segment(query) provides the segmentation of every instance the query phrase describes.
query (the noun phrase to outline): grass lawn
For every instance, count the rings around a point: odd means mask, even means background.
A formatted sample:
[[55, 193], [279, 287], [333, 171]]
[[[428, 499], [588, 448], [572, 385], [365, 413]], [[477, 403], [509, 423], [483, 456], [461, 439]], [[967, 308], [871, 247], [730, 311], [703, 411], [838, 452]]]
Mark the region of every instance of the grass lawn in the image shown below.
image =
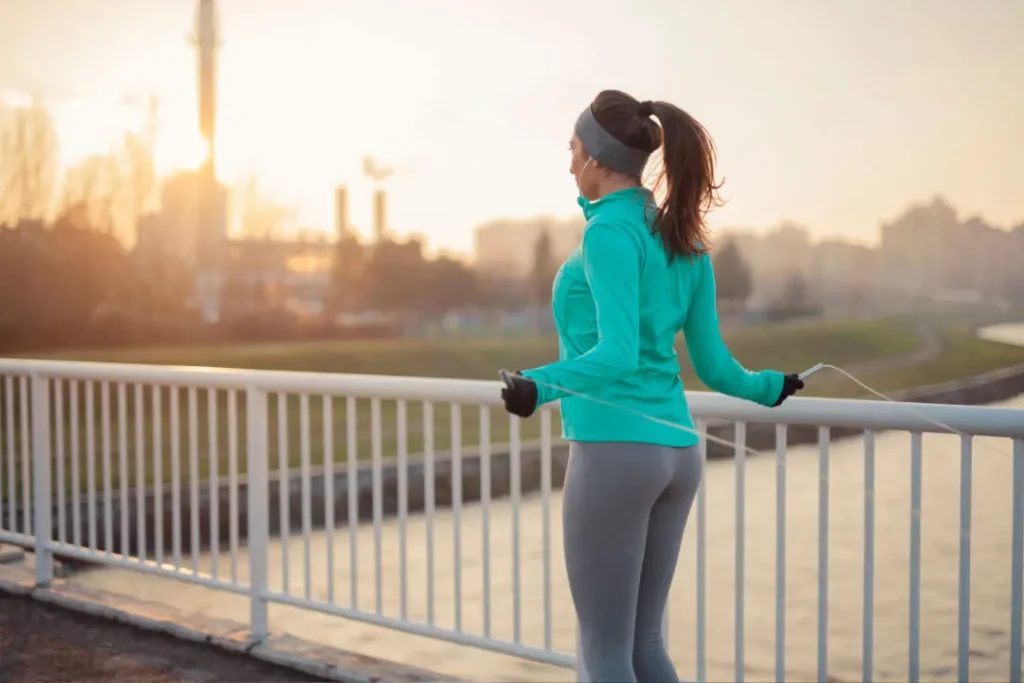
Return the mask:
[[[329, 341], [62, 352], [30, 356], [48, 359], [277, 370], [487, 379], [496, 379], [498, 368], [532, 368], [557, 359], [558, 343], [553, 337], [542, 339], [427, 339], [372, 341]], [[912, 352], [920, 343], [911, 321], [903, 319], [879, 319], [799, 323], [740, 328], [726, 332], [725, 337], [735, 356], [750, 369], [771, 367], [789, 371], [799, 371], [814, 363], [823, 351], [838, 363], [853, 363]], [[683, 359], [684, 380], [694, 377], [687, 361]]]
[[[906, 365], [875, 373], [869, 372], [858, 378], [881, 391], [889, 392], [936, 384], [978, 375], [1006, 367], [1024, 363], [1024, 347], [1016, 346], [980, 339], [966, 326], [949, 321], [936, 323], [934, 327], [943, 345], [943, 351], [935, 358], [924, 362]], [[860, 396], [864, 392], [855, 386], [853, 390], [845, 389], [835, 395]]]
[[[236, 443], [238, 473], [245, 473], [245, 396], [236, 396], [234, 430], [230, 430], [228, 392], [213, 392], [212, 420], [210, 391], [145, 387], [141, 391], [141, 415], [137, 411], [135, 386], [125, 387], [123, 412], [119, 387], [92, 386], [91, 415], [86, 385], [78, 383], [75, 401], [68, 382], [61, 382], [61, 433], [53, 436], [54, 449], [60, 441], [65, 458], [64, 477], [67, 487], [89, 488], [89, 436], [93, 443], [93, 478], [99, 491], [104, 488], [106, 453], [110, 461], [109, 480], [116, 494], [124, 472], [132, 485], [140, 480], [135, 461], [138, 442], [142, 448], [142, 480], [151, 484], [158, 469], [164, 482], [172, 481], [175, 447], [184, 496], [190, 476], [206, 479], [214, 467], [221, 478], [229, 475], [231, 443]], [[447, 339], [368, 342], [322, 342], [64, 353], [47, 356], [58, 359], [266, 369], [494, 379], [498, 368], [525, 368], [548, 362], [558, 356], [555, 340], [452, 340]], [[802, 370], [821, 360], [852, 369], [863, 380], [886, 392], [975, 374], [1024, 361], [1024, 349], [976, 339], [968, 327], [947, 322], [935, 325], [944, 347], [940, 358], [879, 373], [857, 373], [857, 364], [913, 353], [921, 345], [913, 319], [893, 318], [783, 324], [727, 331], [726, 339], [735, 356], [750, 369], [772, 368], [790, 372]], [[304, 444], [314, 467], [324, 462], [325, 445], [332, 444], [335, 462], [344, 467], [347, 451], [348, 412], [345, 398], [334, 398], [326, 410], [322, 396], [309, 396], [308, 411], [302, 410], [300, 396], [270, 398], [270, 466], [299, 466]], [[8, 498], [9, 462], [14, 465], [14, 483], [20, 481], [20, 398], [16, 387], [12, 396], [5, 382], [0, 388], [1, 498]], [[397, 407], [393, 401], [380, 403], [381, 450], [385, 458], [397, 454]], [[808, 388], [808, 395], [859, 396], [864, 392], [844, 378], [822, 372]], [[371, 401], [362, 399], [355, 402], [357, 457], [371, 456]], [[422, 453], [424, 445], [424, 406], [412, 401], [406, 406], [408, 452]], [[441, 451], [451, 447], [451, 406], [444, 404], [433, 405], [434, 446]], [[474, 447], [480, 443], [480, 407], [462, 406], [461, 437], [463, 446]], [[502, 409], [490, 409], [491, 442], [508, 441], [510, 421]], [[684, 381], [688, 389], [702, 389], [681, 349]], [[522, 421], [523, 439], [538, 438], [540, 420]], [[8, 429], [6, 401], [13, 397], [13, 430]], [[74, 444], [78, 444], [78, 473], [71, 467]], [[331, 440], [324, 435], [325, 414], [330, 416]], [[300, 439], [303, 423], [308, 421], [308, 444]], [[157, 396], [161, 408], [153, 410]]]
[[[975, 311], [961, 313], [923, 316], [923, 320], [933, 329], [941, 345], [941, 351], [937, 356], [919, 362], [900, 364], [892, 367], [859, 371], [855, 365], [845, 365], [827, 356], [827, 362], [844, 367], [873, 388], [887, 394], [979, 375], [1007, 367], [1024, 363], [1024, 347], [981, 339], [976, 336], [975, 329], [986, 325], [1021, 319]], [[848, 398], [876, 398], [848, 379], [834, 372], [825, 371], [816, 375], [802, 395]]]

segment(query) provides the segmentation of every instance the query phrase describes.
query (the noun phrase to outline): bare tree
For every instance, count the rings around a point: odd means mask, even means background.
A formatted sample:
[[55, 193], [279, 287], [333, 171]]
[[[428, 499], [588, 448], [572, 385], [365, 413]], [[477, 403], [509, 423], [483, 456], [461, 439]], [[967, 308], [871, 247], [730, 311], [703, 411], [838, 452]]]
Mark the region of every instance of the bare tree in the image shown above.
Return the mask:
[[56, 183], [58, 160], [58, 146], [57, 135], [51, 115], [41, 103], [36, 100], [31, 107], [6, 109], [0, 117], [0, 222], [18, 222], [22, 220], [44, 220], [49, 214], [52, 207]]
[[538, 237], [534, 244], [534, 256], [532, 272], [530, 278], [536, 304], [542, 306], [551, 303], [553, 281], [558, 269], [558, 264], [553, 254], [551, 237], [548, 230], [544, 229]]
[[128, 200], [132, 225], [136, 224], [139, 218], [147, 214], [152, 207], [157, 186], [154, 162], [154, 149], [158, 127], [158, 101], [154, 95], [149, 101], [143, 124], [139, 132], [129, 131], [124, 134], [121, 152], [123, 171], [125, 178], [124, 188], [130, 192]]
[[243, 237], [251, 239], [273, 239], [295, 225], [297, 212], [294, 207], [287, 206], [278, 202], [266, 194], [261, 187], [258, 177], [254, 172], [242, 178], [236, 186], [235, 197], [236, 211], [239, 216], [240, 232]]
[[745, 259], [737, 242], [733, 239], [727, 239], [719, 247], [712, 258], [717, 286], [716, 294], [718, 299], [741, 308], [751, 296], [753, 288], [753, 281], [751, 268]]
[[76, 213], [80, 210], [87, 225], [103, 232], [113, 233], [115, 225], [118, 199], [122, 178], [117, 158], [113, 155], [91, 155], [81, 160], [66, 171], [59, 213], [63, 215]]

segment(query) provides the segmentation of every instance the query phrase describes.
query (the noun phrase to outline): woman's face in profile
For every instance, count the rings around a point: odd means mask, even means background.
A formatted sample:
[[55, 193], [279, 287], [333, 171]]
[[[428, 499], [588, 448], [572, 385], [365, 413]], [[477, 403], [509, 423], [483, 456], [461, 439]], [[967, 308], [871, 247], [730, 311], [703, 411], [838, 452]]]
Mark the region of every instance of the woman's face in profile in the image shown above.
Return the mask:
[[[590, 156], [586, 153], [580, 140], [574, 135], [570, 142], [571, 157], [570, 166], [570, 171], [576, 179], [577, 186], [584, 197], [592, 200], [593, 189], [597, 179], [594, 171], [597, 164], [591, 160]], [[584, 169], [588, 171], [584, 175]]]

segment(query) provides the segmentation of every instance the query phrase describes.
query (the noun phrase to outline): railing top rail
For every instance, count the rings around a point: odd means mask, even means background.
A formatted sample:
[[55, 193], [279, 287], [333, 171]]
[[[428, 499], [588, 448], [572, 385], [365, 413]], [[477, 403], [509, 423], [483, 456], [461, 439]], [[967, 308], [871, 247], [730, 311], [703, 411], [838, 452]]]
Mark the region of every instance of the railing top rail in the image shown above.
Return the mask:
[[[402, 399], [489, 405], [500, 405], [500, 382], [496, 381], [443, 378], [259, 370], [0, 358], [0, 374], [30, 375], [84, 381], [100, 381], [242, 390], [253, 388], [276, 392], [348, 395], [367, 398]], [[955, 431], [972, 435], [1024, 438], [1024, 409], [900, 402], [896, 403], [877, 400], [794, 397], [778, 408], [768, 408], [713, 392], [688, 391], [686, 395], [695, 417], [750, 422], [836, 426], [877, 430], [897, 430], [927, 432], [947, 432], [936, 423], [946, 424]]]
[[243, 369], [205, 367], [0, 358], [0, 374], [32, 375], [82, 381], [102, 381], [242, 390], [256, 388], [271, 392], [310, 393], [344, 395], [372, 398], [402, 398], [417, 400], [493, 404], [501, 404], [497, 381], [421, 377]]

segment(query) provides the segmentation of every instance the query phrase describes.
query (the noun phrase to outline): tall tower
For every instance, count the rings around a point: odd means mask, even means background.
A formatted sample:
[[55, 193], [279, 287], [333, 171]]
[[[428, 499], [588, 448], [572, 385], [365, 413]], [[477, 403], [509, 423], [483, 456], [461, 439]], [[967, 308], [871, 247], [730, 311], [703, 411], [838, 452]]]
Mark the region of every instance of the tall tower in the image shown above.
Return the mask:
[[386, 204], [386, 191], [382, 188], [377, 188], [374, 193], [374, 209], [373, 214], [374, 236], [376, 242], [382, 242], [386, 236], [388, 227], [387, 223]]
[[347, 187], [343, 185], [339, 185], [336, 189], [335, 194], [335, 236], [340, 241], [349, 236], [348, 211], [348, 198]]
[[216, 100], [217, 96], [217, 53], [221, 43], [216, 4], [216, 0], [197, 0], [193, 42], [197, 52], [198, 100], [198, 116], [200, 132], [206, 142], [208, 155], [204, 167], [204, 174], [215, 177]]
[[394, 169], [380, 166], [373, 157], [365, 156], [363, 160], [363, 174], [375, 183], [373, 220], [374, 228], [374, 237], [377, 242], [381, 242], [387, 234], [386, 195], [383, 182], [394, 173]]
[[198, 206], [195, 229], [196, 241], [196, 295], [204, 318], [212, 324], [220, 319], [221, 292], [224, 279], [226, 227], [226, 198], [216, 179], [216, 144], [217, 52], [220, 46], [220, 34], [216, 0], [197, 0], [194, 30], [192, 41], [197, 53], [198, 126], [207, 146], [207, 156], [199, 171], [197, 180]]

